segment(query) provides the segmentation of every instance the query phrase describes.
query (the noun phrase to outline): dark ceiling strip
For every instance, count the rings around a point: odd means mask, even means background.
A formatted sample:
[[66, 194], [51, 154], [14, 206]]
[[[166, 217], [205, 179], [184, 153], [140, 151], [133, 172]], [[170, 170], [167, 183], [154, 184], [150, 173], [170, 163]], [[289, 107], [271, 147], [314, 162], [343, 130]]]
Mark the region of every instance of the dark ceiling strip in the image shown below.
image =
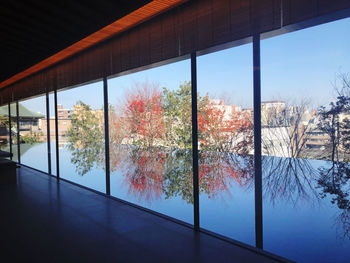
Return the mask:
[[55, 54], [31, 67], [23, 71], [0, 83], [0, 89], [5, 87], [18, 81], [35, 73], [51, 66], [79, 52], [92, 46], [133, 27], [182, 3], [189, 1], [187, 0], [155, 0], [136, 10], [107, 26], [83, 39], [61, 51]]

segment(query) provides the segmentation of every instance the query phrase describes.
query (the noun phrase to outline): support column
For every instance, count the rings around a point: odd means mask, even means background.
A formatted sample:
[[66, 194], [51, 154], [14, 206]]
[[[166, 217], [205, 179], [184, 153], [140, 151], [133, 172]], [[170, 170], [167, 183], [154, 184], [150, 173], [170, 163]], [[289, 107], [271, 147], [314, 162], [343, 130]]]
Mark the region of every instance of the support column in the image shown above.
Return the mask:
[[105, 157], [106, 177], [106, 194], [110, 196], [110, 164], [109, 139], [109, 125], [108, 108], [109, 110], [108, 101], [108, 87], [107, 78], [105, 77], [103, 78], [104, 98], [104, 115], [105, 135]]
[[260, 35], [258, 34], [253, 36], [253, 63], [254, 69], [253, 73], [254, 89], [254, 149], [254, 169], [255, 191], [255, 225], [256, 247], [262, 249], [263, 249], [263, 222], [262, 215], [263, 217], [262, 206], [262, 173], [261, 150], [261, 82], [260, 59]]
[[193, 168], [193, 189], [194, 211], [194, 229], [199, 231], [200, 227], [199, 212], [199, 186], [198, 163], [198, 131], [197, 100], [197, 70], [196, 57], [196, 53], [191, 53], [191, 84], [192, 90], [191, 88], [192, 110], [192, 146]]
[[55, 130], [56, 148], [56, 174], [58, 180], [60, 178], [59, 163], [59, 138], [58, 121], [58, 112], [57, 95], [57, 90], [55, 90], [54, 93], [55, 118]]
[[47, 130], [47, 142], [48, 160], [48, 172], [51, 176], [52, 173], [51, 164], [51, 150], [50, 133], [50, 120], [49, 103], [49, 94], [47, 91], [46, 96], [46, 112]]

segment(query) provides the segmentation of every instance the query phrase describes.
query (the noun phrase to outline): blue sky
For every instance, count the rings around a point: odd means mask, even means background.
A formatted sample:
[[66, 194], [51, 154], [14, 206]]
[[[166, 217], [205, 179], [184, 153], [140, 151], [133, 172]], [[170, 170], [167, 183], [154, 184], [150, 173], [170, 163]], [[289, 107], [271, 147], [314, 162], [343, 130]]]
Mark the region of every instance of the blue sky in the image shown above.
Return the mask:
[[[328, 103], [335, 98], [333, 86], [337, 74], [342, 72], [350, 73], [350, 18], [349, 18], [286, 34], [261, 41], [262, 91], [262, 100], [280, 99], [295, 103], [307, 99], [314, 108]], [[198, 79], [198, 91], [202, 94], [209, 93], [211, 97], [223, 99], [232, 104], [240, 105], [244, 107], [251, 107], [253, 100], [252, 43], [198, 57], [197, 65]], [[114, 78], [108, 79], [110, 103], [115, 104], [122, 98], [126, 90], [131, 89], [135, 84], [146, 81], [164, 86], [170, 89], [176, 89], [182, 82], [190, 80], [190, 59], [139, 72]], [[101, 108], [103, 104], [103, 96], [102, 81], [58, 93], [58, 102], [66, 108], [71, 108], [80, 99], [94, 108]], [[22, 103], [34, 112], [45, 112], [44, 98], [37, 98]]]

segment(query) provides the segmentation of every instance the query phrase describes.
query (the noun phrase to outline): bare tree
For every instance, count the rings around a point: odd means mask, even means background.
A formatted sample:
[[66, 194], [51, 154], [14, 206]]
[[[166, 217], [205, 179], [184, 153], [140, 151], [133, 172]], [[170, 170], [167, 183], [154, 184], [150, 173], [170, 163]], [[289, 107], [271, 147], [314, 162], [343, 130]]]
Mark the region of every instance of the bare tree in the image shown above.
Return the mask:
[[341, 74], [337, 77], [340, 79], [341, 83], [340, 87], [334, 86], [337, 93], [337, 98], [335, 102], [331, 102], [328, 107], [323, 106], [319, 108], [318, 113], [320, 117], [320, 121], [318, 123], [318, 128], [329, 136], [329, 141], [326, 146], [327, 154], [326, 158], [334, 162], [348, 160], [350, 151], [349, 149], [350, 143], [350, 79], [348, 74]]
[[314, 117], [308, 110], [308, 102], [305, 100], [297, 105], [291, 105], [286, 102], [284, 107], [270, 107], [262, 110], [262, 145], [263, 155], [296, 158], [306, 158], [306, 143], [307, 143], [313, 128], [311, 119]]

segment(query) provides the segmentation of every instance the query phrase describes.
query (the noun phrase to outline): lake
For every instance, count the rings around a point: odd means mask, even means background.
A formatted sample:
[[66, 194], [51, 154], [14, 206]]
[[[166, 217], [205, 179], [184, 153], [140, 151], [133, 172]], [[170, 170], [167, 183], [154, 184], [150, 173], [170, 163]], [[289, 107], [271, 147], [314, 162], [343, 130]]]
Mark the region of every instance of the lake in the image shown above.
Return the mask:
[[[350, 204], [349, 200], [350, 186], [350, 166], [346, 163], [333, 163], [324, 161], [273, 157], [263, 157], [263, 234], [264, 250], [300, 262], [349, 262], [350, 254]], [[119, 198], [170, 216], [191, 224], [193, 223], [192, 167], [191, 151], [183, 150], [159, 149], [146, 150], [125, 146], [111, 146], [111, 194]], [[200, 194], [200, 223], [203, 228], [254, 246], [255, 239], [253, 160], [251, 156], [243, 157], [228, 153], [217, 153], [201, 152], [199, 160]], [[88, 153], [80, 152], [83, 156], [80, 162], [72, 163], [72, 152], [63, 145], [59, 150], [60, 160], [60, 174], [62, 178], [105, 193], [105, 183], [104, 156], [98, 156], [93, 160], [87, 159]], [[47, 172], [47, 144], [41, 143], [30, 145], [21, 144], [21, 157], [22, 163]], [[55, 174], [55, 144], [52, 143], [53, 174]]]

